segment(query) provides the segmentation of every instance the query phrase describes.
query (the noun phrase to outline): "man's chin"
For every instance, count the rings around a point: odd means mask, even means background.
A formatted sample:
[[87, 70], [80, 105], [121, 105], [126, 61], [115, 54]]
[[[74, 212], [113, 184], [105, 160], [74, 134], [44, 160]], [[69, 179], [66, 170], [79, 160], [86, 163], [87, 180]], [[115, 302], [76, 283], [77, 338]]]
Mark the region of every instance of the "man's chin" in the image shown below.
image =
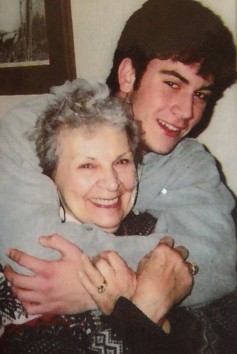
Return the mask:
[[153, 144], [143, 143], [143, 151], [145, 152], [144, 155], [150, 152], [152, 152], [156, 153], [160, 155], [166, 155], [172, 152], [179, 143], [183, 138], [182, 139], [176, 140], [174, 140], [167, 144], [162, 144], [162, 142], [159, 144]]
[[156, 153], [160, 155], [166, 155], [173, 151], [175, 147], [176, 147], [179, 142], [177, 142], [177, 143], [171, 146], [164, 146], [166, 147], [161, 146], [153, 147], [149, 148], [148, 152], [152, 152]]

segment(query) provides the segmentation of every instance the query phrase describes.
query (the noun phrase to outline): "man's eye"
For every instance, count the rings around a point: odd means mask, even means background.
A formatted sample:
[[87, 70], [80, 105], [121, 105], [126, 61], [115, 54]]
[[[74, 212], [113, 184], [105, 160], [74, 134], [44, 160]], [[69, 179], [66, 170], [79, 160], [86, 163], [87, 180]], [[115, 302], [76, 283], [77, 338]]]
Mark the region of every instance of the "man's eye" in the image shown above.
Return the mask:
[[177, 89], [179, 88], [178, 84], [171, 81], [165, 81], [165, 84], [172, 88]]
[[209, 96], [209, 95], [202, 92], [197, 92], [195, 93], [196, 97], [197, 97], [201, 100], [206, 102], [208, 100]]

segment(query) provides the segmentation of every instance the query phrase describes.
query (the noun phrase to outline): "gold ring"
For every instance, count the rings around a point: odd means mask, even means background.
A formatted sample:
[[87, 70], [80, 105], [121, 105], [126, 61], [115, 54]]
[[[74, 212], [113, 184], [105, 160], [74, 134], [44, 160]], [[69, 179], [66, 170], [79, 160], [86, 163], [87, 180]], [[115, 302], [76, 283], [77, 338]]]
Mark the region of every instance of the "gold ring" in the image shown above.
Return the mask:
[[194, 276], [199, 272], [199, 267], [194, 263], [190, 261], [186, 262], [186, 263], [189, 269], [191, 275]]
[[100, 292], [100, 294], [104, 292], [106, 288], [107, 284], [107, 282], [104, 278], [104, 281], [102, 285], [98, 287], [97, 288], [99, 294]]

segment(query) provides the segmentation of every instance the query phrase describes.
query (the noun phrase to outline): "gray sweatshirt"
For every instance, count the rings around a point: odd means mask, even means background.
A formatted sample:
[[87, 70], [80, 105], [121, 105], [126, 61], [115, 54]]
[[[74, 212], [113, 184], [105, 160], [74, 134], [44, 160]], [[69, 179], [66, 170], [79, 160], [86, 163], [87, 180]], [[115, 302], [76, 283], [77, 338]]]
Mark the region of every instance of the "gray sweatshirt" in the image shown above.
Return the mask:
[[[171, 235], [175, 240], [175, 245], [185, 245], [190, 251], [189, 259], [197, 263], [200, 269], [196, 276], [192, 294], [182, 303], [186, 305], [199, 306], [232, 291], [236, 286], [236, 242], [235, 229], [231, 214], [234, 204], [233, 197], [221, 181], [214, 159], [197, 140], [186, 138], [168, 155], [147, 154], [139, 168], [139, 192], [134, 212], [147, 211], [158, 218], [155, 233], [147, 237], [138, 236], [118, 237], [104, 232], [94, 225], [79, 225], [73, 222], [61, 223], [57, 192], [53, 182], [41, 172], [33, 143], [29, 141], [28, 135], [34, 127], [36, 120], [43, 110], [59, 96], [79, 85], [80, 81], [76, 80], [59, 87], [53, 87], [50, 94], [41, 95], [20, 104], [6, 115], [0, 122], [0, 260], [1, 264], [10, 263], [5, 254], [7, 248], [11, 247], [18, 248], [36, 256], [47, 259], [56, 259], [58, 252], [38, 246], [38, 236], [51, 234], [57, 232], [77, 245], [91, 256], [105, 249], [112, 249], [117, 251], [134, 270], [140, 258], [153, 248], [164, 235]], [[12, 264], [15, 269], [23, 271], [23, 269]]]

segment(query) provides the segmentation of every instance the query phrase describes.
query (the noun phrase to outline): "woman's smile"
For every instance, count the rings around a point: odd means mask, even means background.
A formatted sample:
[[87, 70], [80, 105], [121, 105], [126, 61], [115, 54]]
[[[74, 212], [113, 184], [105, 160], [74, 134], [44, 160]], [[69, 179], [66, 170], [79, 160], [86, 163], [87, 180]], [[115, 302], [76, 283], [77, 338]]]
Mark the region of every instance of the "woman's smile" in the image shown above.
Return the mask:
[[111, 199], [98, 198], [94, 199], [90, 199], [90, 200], [96, 207], [105, 208], [117, 208], [119, 206], [120, 202], [120, 198], [118, 197]]

